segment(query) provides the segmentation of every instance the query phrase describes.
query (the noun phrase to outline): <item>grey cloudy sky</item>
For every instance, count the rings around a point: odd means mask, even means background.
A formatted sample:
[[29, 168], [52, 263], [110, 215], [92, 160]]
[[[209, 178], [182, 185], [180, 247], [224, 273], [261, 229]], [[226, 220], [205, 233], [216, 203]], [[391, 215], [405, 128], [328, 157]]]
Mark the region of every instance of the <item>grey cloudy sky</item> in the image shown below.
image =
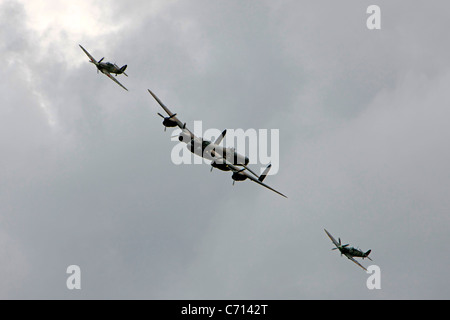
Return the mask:
[[[135, 299], [450, 299], [449, 213], [450, 201], [450, 125], [450, 73], [448, 27], [449, 1], [408, 1], [190, 0], [112, 1], [0, 0], [0, 52], [2, 59], [0, 101], [0, 299], [80, 299], [126, 298]], [[229, 173], [210, 171], [208, 165], [176, 166], [171, 162], [171, 130], [165, 133], [156, 113], [161, 111], [146, 89], [150, 88], [189, 125], [202, 119], [204, 128], [280, 129], [280, 171], [266, 182], [290, 197], [286, 200], [251, 182], [233, 184]], [[365, 283], [369, 275], [333, 250], [324, 228], [345, 242], [372, 251], [373, 262], [364, 259], [363, 265], [377, 264], [381, 269], [381, 290], [368, 290]], [[82, 44], [94, 57], [128, 65], [128, 77], [118, 78], [131, 91], [127, 92], [97, 73], [77, 44]], [[366, 28], [366, 8], [373, 3], [381, 6], [382, 30], [371, 31]], [[66, 267], [79, 264], [82, 274], [82, 290], [68, 291]]]

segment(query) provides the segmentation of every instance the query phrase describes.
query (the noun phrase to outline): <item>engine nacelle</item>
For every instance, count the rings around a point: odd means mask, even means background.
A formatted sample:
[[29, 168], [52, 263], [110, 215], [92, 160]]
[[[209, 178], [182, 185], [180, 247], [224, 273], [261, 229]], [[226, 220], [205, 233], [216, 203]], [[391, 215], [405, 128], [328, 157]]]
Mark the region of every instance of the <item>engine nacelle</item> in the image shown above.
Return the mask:
[[214, 161], [211, 164], [211, 166], [218, 169], [222, 171], [228, 171], [232, 170], [227, 166], [229, 165], [224, 164], [223, 161], [218, 160], [218, 162]]
[[175, 127], [177, 126], [177, 122], [174, 121], [169, 118], [164, 118], [163, 123], [163, 124], [166, 128], [168, 127], [170, 128]]
[[247, 176], [238, 172], [234, 172], [232, 176], [232, 179], [235, 181], [243, 181], [247, 179]]

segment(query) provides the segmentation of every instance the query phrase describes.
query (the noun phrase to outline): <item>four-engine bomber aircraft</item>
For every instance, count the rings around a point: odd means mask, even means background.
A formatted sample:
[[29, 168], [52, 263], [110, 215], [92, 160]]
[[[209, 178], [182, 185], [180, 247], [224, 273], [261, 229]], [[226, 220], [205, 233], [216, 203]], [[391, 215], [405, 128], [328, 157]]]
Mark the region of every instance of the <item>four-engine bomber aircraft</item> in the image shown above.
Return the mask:
[[177, 114], [171, 112], [153, 92], [149, 90], [149, 92], [168, 115], [168, 118], [159, 113], [157, 114], [163, 118], [163, 124], [165, 128], [170, 127], [178, 127], [182, 130], [178, 138], [182, 142], [186, 143], [189, 150], [194, 154], [212, 161], [211, 165], [211, 169], [216, 168], [223, 171], [232, 171], [233, 185], [235, 181], [243, 181], [249, 179], [286, 198], [286, 196], [278, 191], [263, 183], [271, 167], [270, 163], [263, 173], [259, 176], [247, 167], [249, 160], [248, 158], [237, 153], [234, 148], [226, 148], [220, 145], [226, 134], [226, 130], [217, 138], [215, 142], [207, 141], [195, 136], [191, 131], [186, 128], [186, 123], [181, 122], [177, 117]]
[[367, 269], [357, 262], [353, 257], [368, 258], [369, 260], [373, 260], [369, 257], [368, 257], [371, 252], [371, 250], [364, 252], [359, 249], [353, 248], [354, 247], [349, 247], [348, 248], [349, 244], [342, 245], [341, 243], [341, 239], [339, 237], [339, 242], [335, 240], [333, 236], [325, 229], [324, 230], [333, 243], [336, 247], [336, 248], [331, 249], [334, 250], [338, 249], [341, 253], [341, 255], [344, 255], [349, 259], [362, 268], [367, 271]]
[[90, 62], [94, 64], [97, 68], [97, 73], [100, 71], [123, 88], [128, 91], [128, 89], [122, 85], [119, 81], [112, 76], [112, 74], [118, 75], [119, 74], [123, 74], [128, 77], [128, 76], [125, 72], [127, 65], [124, 65], [124, 66], [120, 68], [115, 64], [113, 64], [109, 62], [101, 62], [105, 59], [103, 58], [98, 61], [95, 60], [92, 55], [91, 55], [80, 45], [79, 44], [80, 47], [90, 59]]

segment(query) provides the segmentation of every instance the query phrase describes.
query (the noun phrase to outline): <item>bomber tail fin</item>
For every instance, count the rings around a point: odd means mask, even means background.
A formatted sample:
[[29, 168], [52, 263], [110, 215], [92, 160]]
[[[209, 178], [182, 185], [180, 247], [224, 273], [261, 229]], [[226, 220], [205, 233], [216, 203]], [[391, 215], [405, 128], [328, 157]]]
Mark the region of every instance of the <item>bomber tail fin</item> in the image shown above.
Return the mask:
[[372, 261], [372, 260], [369, 256], [369, 255], [371, 252], [371, 250], [368, 250], [368, 251], [364, 253], [364, 257], [367, 258]]
[[222, 141], [226, 135], [227, 131], [226, 128], [219, 137], [215, 140], [214, 144], [219, 145]]
[[268, 166], [261, 175], [258, 180], [261, 182], [263, 182], [271, 168], [271, 164], [268, 165]]

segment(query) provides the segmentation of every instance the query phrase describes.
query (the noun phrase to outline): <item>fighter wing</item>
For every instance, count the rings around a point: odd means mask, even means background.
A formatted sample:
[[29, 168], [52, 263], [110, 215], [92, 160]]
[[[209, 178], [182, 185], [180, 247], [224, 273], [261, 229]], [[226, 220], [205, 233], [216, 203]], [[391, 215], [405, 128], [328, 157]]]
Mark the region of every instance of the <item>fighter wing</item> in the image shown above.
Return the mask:
[[92, 63], [93, 62], [95, 64], [97, 64], [97, 62], [93, 56], [88, 53], [87, 50], [86, 50], [80, 45], [79, 45], [80, 47], [90, 59]]
[[104, 70], [102, 72], [112, 80], [117, 83], [117, 84], [123, 88], [128, 91], [128, 89], [122, 85], [119, 81], [108, 72]]
[[324, 230], [333, 243], [336, 247], [339, 247], [339, 244], [331, 234], [325, 229]]
[[196, 138], [194, 134], [186, 128], [185, 123], [181, 122], [174, 113], [171, 112], [157, 96], [149, 89], [148, 90], [148, 91], [158, 103], [161, 106], [171, 119], [172, 121], [176, 122], [178, 127], [183, 130], [187, 130], [190, 134], [192, 138]]
[[367, 271], [367, 269], [355, 260], [353, 257], [346, 254], [345, 255], [346, 257], [353, 262], [359, 266], [366, 271]]

